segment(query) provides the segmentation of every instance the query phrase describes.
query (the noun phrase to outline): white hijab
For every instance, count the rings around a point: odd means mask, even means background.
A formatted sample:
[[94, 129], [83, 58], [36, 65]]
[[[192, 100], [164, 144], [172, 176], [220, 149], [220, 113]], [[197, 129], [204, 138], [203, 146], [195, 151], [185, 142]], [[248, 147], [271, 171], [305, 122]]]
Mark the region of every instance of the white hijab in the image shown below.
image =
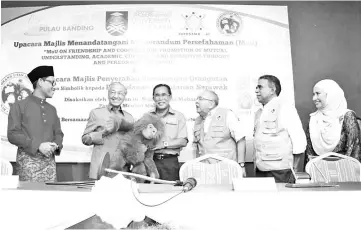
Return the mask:
[[318, 82], [313, 88], [317, 87], [323, 90], [326, 94], [326, 104], [323, 109], [319, 109], [315, 112], [310, 114], [310, 124], [309, 122], [310, 137], [312, 144], [313, 148], [318, 155], [321, 155], [328, 152], [332, 152], [339, 142], [340, 138], [343, 121], [344, 114], [348, 111], [347, 106], [347, 102], [345, 98], [343, 90], [340, 87], [335, 81], [327, 79]]

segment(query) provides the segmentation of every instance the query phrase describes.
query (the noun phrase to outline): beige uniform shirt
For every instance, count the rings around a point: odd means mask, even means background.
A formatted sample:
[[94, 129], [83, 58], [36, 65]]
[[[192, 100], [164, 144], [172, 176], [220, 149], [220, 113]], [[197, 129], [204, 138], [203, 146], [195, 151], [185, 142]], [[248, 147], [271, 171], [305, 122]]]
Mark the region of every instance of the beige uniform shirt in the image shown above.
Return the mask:
[[[160, 138], [156, 144], [157, 145], [162, 145], [163, 141], [168, 141], [173, 139], [184, 138], [188, 140], [187, 134], [187, 129], [185, 116], [181, 113], [175, 110], [174, 110], [170, 107], [168, 112], [162, 119], [162, 120], [165, 125], [165, 132], [161, 139]], [[154, 151], [157, 153], [179, 155], [181, 148], [173, 149], [174, 148], [170, 149], [162, 149]], [[155, 115], [156, 114], [156, 110], [154, 109], [149, 112], [150, 113]]]

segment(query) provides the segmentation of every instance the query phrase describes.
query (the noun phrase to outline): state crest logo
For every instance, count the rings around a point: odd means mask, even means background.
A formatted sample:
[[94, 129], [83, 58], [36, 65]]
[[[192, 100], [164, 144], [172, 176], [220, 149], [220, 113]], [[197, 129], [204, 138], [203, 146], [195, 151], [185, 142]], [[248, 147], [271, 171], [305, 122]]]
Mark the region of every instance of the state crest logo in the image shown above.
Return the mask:
[[243, 26], [242, 18], [237, 14], [232, 12], [225, 12], [220, 15], [217, 20], [217, 27], [220, 32], [225, 35], [229, 36], [233, 36], [239, 33], [241, 30]]
[[108, 33], [114, 36], [118, 36], [122, 35], [127, 31], [128, 27], [128, 12], [126, 11], [107, 11], [106, 14], [106, 29]]
[[10, 107], [17, 101], [22, 100], [29, 96], [32, 92], [33, 88], [32, 84], [28, 78], [26, 73], [19, 72], [15, 72], [7, 75], [1, 80], [1, 94], [2, 92], [1, 108], [2, 112], [3, 112], [8, 115], [10, 110]]

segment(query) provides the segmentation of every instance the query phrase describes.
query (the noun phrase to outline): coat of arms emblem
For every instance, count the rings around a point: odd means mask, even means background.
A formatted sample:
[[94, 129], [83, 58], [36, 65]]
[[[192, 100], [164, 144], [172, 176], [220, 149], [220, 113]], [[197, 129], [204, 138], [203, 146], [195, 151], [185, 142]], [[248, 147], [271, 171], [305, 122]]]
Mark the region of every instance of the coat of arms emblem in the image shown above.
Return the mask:
[[230, 12], [225, 12], [218, 17], [217, 23], [217, 27], [220, 32], [225, 35], [230, 35], [232, 36], [238, 34], [240, 31], [242, 26], [243, 26], [241, 17], [238, 14]]
[[113, 11], [111, 12], [106, 12], [106, 29], [108, 33], [114, 36], [118, 36], [122, 35], [127, 31], [128, 27], [128, 12], [126, 11]]
[[33, 87], [32, 84], [28, 78], [26, 73], [19, 72], [15, 72], [7, 75], [1, 80], [1, 91], [2, 97], [1, 106], [1, 110], [7, 115], [9, 114], [10, 108], [16, 101], [22, 100], [29, 96], [33, 91]]

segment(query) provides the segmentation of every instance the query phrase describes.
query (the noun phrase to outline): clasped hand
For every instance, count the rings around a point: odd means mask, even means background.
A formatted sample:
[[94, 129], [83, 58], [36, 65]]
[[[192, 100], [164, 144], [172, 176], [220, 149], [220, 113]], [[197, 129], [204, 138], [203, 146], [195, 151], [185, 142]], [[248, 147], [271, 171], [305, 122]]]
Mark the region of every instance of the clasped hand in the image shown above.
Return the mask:
[[39, 152], [44, 155], [44, 156], [49, 157], [58, 149], [58, 145], [56, 143], [52, 142], [43, 142], [45, 143], [41, 143], [39, 147]]
[[110, 117], [106, 122], [104, 128], [103, 136], [106, 136], [114, 132], [115, 130], [115, 121], [113, 117]]

